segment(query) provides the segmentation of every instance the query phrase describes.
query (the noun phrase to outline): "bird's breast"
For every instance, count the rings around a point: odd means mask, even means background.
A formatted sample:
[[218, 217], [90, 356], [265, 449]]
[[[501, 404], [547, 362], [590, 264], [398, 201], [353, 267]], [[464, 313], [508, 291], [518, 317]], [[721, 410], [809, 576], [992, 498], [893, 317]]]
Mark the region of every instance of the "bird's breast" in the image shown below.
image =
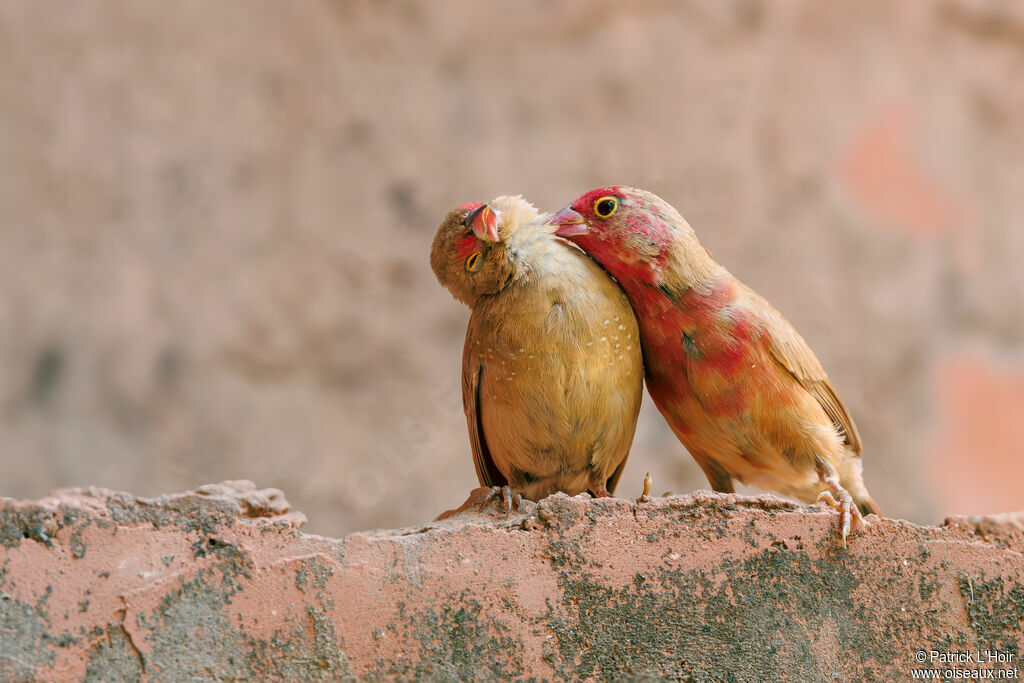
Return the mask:
[[748, 324], [742, 320], [723, 321], [711, 319], [703, 326], [691, 324], [692, 316], [679, 315], [674, 317], [664, 316], [655, 329], [642, 328], [649, 391], [656, 400], [667, 409], [691, 421], [695, 413], [705, 413], [713, 418], [741, 414], [746, 411], [760, 381], [766, 360]]

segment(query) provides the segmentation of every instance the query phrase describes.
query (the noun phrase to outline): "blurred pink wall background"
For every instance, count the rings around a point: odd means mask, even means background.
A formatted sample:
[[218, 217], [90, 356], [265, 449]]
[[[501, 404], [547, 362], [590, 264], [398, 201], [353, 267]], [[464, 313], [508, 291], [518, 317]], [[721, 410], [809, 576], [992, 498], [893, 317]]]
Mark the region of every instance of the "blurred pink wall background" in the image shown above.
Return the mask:
[[[35, 498], [58, 486], [96, 485], [150, 495], [234, 477], [281, 488], [322, 534], [421, 522], [461, 502], [475, 484], [459, 397], [460, 350], [468, 312], [436, 284], [428, 264], [429, 243], [444, 212], [458, 203], [517, 192], [550, 211], [597, 185], [619, 182], [651, 189], [678, 207], [721, 263], [772, 301], [801, 331], [825, 366], [863, 432], [866, 481], [887, 515], [934, 523], [947, 513], [985, 513], [1024, 508], [1024, 22], [1022, 5], [995, 2], [845, 3], [724, 1], [318, 2], [33, 3], [4, 0], [0, 13], [0, 495]], [[659, 492], [706, 488], [706, 481], [647, 400], [619, 495], [636, 496], [648, 469]]]

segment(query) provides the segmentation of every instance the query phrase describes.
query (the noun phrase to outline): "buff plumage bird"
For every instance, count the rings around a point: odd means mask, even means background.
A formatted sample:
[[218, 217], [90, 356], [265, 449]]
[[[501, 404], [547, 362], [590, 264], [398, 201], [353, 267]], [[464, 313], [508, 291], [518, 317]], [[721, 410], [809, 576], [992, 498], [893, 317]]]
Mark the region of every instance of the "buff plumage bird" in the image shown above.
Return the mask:
[[522, 198], [504, 196], [485, 204], [463, 204], [449, 213], [438, 230], [431, 252], [431, 265], [440, 283], [472, 310], [465, 342], [462, 372], [463, 402], [478, 481], [502, 496], [507, 511], [522, 497], [535, 501], [560, 490], [572, 496], [587, 491], [598, 498], [613, 493], [630, 450], [642, 396], [643, 369], [637, 322], [624, 293], [599, 266], [576, 248], [556, 237], [548, 219]]

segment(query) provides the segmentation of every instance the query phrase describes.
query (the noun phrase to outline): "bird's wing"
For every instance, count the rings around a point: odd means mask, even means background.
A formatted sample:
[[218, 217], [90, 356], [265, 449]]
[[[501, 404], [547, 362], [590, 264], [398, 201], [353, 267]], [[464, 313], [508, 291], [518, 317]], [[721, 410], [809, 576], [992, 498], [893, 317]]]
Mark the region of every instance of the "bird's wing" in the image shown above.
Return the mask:
[[608, 493], [613, 494], [620, 479], [628, 458], [628, 451], [624, 457], [609, 477], [606, 483], [606, 489]]
[[481, 412], [481, 396], [480, 385], [484, 370], [483, 360], [470, 348], [468, 336], [464, 356], [462, 380], [462, 395], [474, 463], [479, 481], [482, 486], [507, 486], [507, 480], [494, 463], [484, 434]]
[[856, 426], [845, 405], [836, 392], [819, 362], [805, 341], [787, 320], [765, 300], [754, 292], [748, 290], [751, 296], [759, 301], [770, 342], [770, 349], [773, 356], [820, 404], [847, 445], [858, 455], [861, 451], [861, 439]]

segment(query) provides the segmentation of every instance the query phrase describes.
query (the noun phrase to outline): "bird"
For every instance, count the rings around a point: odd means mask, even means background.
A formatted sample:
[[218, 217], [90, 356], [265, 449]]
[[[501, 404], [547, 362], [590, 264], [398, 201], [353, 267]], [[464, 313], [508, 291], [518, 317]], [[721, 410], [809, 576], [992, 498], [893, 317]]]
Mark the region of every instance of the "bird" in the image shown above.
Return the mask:
[[850, 413], [805, 340], [770, 303], [718, 264], [677, 210], [653, 193], [625, 186], [605, 186], [579, 196], [550, 219], [557, 235], [571, 241], [593, 258], [623, 287], [638, 318], [649, 394], [679, 440], [703, 470], [715, 492], [734, 493], [734, 480], [811, 503], [823, 500], [838, 510], [843, 547], [851, 528], [863, 528], [865, 514], [882, 514], [862, 481], [862, 440]]
[[480, 484], [492, 489], [480, 507], [499, 494], [507, 513], [525, 499], [536, 501], [558, 491], [571, 495], [588, 492], [596, 498], [612, 495], [621, 475], [631, 447], [642, 398], [643, 367], [637, 322], [624, 292], [603, 269], [573, 245], [556, 237], [547, 217], [521, 196], [501, 196], [487, 203], [467, 202], [450, 211], [439, 227], [431, 249], [430, 262], [437, 279], [459, 301], [472, 308], [463, 349], [462, 396], [475, 470]]

